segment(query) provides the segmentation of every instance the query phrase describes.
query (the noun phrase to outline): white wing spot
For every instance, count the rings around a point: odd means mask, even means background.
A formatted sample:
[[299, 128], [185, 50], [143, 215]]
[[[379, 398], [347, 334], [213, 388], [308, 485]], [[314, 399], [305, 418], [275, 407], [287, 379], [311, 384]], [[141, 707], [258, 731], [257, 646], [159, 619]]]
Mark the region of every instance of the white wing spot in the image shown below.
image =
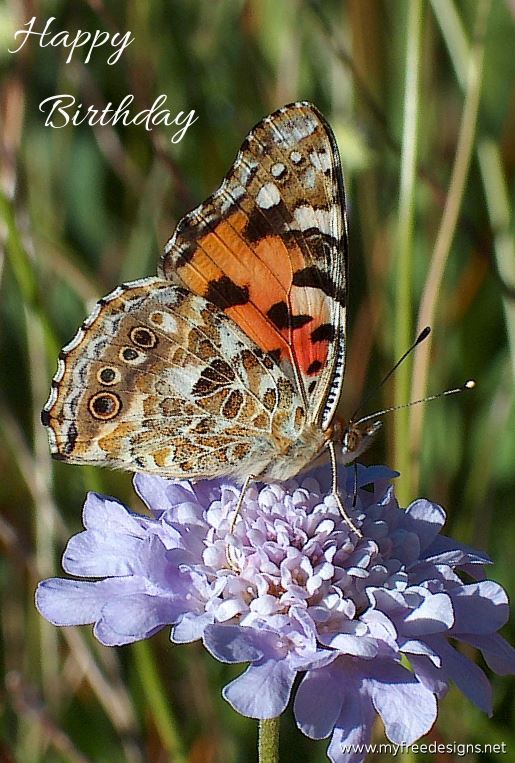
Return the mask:
[[334, 236], [335, 234], [334, 229], [335, 213], [333, 208], [325, 209], [315, 209], [309, 205], [303, 205], [297, 207], [294, 212], [294, 219], [290, 224], [291, 228], [304, 231], [314, 228], [327, 235]]
[[302, 156], [300, 152], [295, 150], [290, 153], [290, 158], [293, 163], [297, 164], [302, 160]]
[[323, 172], [327, 170], [331, 169], [332, 164], [330, 155], [326, 152], [324, 153], [316, 151], [312, 151], [309, 156], [311, 163], [316, 170]]
[[293, 147], [301, 141], [311, 135], [317, 128], [317, 121], [306, 114], [293, 116], [287, 120], [284, 124], [281, 124], [280, 130], [274, 136], [275, 141], [283, 144], [288, 147]]
[[234, 173], [243, 187], [249, 184], [252, 174], [258, 166], [257, 162], [245, 158], [239, 157], [234, 166]]
[[316, 180], [316, 173], [313, 167], [309, 167], [304, 174], [303, 178], [303, 182], [306, 188], [311, 189], [315, 188]]
[[279, 204], [281, 197], [280, 193], [277, 187], [274, 183], [266, 183], [259, 191], [256, 198], [256, 202], [259, 207], [263, 209], [267, 209]]
[[271, 173], [274, 177], [278, 178], [284, 173], [285, 169], [285, 165], [279, 162], [280, 163], [275, 163], [271, 168]]

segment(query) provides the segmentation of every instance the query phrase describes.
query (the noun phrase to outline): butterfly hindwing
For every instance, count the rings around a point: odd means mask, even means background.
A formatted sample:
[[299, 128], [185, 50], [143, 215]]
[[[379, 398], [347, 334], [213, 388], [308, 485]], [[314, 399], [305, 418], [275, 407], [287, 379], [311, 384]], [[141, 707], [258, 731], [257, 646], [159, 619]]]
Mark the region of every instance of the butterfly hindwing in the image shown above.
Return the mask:
[[344, 188], [337, 146], [331, 129], [316, 108], [306, 103], [297, 103], [282, 108], [259, 123], [246, 138], [232, 168], [218, 190], [205, 202], [182, 219], [165, 249], [160, 268], [164, 277], [207, 299], [222, 310], [263, 350], [276, 359], [285, 373], [296, 386], [308, 410], [308, 418], [324, 429], [331, 423], [341, 387], [345, 354], [345, 314], [347, 275], [347, 246]]
[[173, 477], [245, 476], [249, 471], [260, 473], [275, 459], [280, 442], [295, 442], [302, 427], [304, 414], [294, 388], [278, 366], [265, 355], [226, 314], [210, 302], [162, 279], [153, 278], [122, 285], [101, 301], [60, 356], [59, 367], [42, 418], [48, 429], [53, 456], [74, 463], [98, 464]]

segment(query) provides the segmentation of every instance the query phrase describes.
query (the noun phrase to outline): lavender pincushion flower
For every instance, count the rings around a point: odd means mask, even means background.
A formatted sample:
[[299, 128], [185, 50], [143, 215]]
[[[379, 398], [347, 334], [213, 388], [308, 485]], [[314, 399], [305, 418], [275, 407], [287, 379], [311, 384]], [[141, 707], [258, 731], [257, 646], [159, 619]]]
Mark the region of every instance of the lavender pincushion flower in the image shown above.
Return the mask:
[[[277, 717], [287, 706], [296, 674], [304, 673], [293, 701], [297, 726], [312, 739], [333, 735], [328, 754], [332, 761], [361, 761], [364, 756], [345, 747], [368, 743], [375, 715], [380, 714], [388, 737], [394, 743], [412, 743], [431, 728], [437, 713], [437, 699], [445, 693], [451, 680], [483, 711], [491, 713], [491, 691], [485, 673], [448, 641], [460, 640], [479, 648], [491, 669], [502, 674], [514, 671], [515, 651], [495, 632], [508, 620], [508, 599], [499, 584], [483, 579], [482, 568], [489, 557], [440, 534], [446, 516], [440, 507], [422, 498], [401, 511], [388, 480], [395, 474], [383, 467], [357, 467], [357, 507], [363, 538], [356, 537], [341, 518], [330, 492], [330, 470], [320, 467], [298, 482], [249, 488], [233, 534], [228, 532], [240, 489], [224, 481], [205, 481], [192, 485], [144, 475], [135, 476], [135, 488], [150, 509], [152, 517], [135, 514], [113, 499], [90, 493], [84, 506], [84, 532], [70, 539], [62, 564], [67, 573], [92, 580], [49, 579], [39, 584], [36, 599], [41, 614], [57, 626], [93, 623], [96, 637], [105, 645], [121, 645], [148, 637], [167, 625], [172, 625], [172, 641], [179, 643], [202, 639], [207, 649], [220, 661], [251, 663], [245, 672], [223, 689], [225, 698], [241, 714], [260, 719]], [[340, 483], [354, 493], [354, 470], [342, 470]], [[463, 583], [459, 570], [478, 582]], [[412, 670], [400, 664], [404, 655]]]

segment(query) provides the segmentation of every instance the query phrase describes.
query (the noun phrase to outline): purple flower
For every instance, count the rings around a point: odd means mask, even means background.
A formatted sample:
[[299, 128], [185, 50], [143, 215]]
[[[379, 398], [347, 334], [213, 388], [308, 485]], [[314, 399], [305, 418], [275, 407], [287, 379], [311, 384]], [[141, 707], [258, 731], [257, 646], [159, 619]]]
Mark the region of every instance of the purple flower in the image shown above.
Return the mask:
[[[303, 673], [293, 704], [298, 727], [310, 738], [332, 737], [328, 755], [333, 762], [360, 761], [366, 757], [349, 746], [368, 743], [375, 715], [380, 714], [388, 738], [395, 743], [411, 743], [430, 730], [437, 714], [437, 701], [453, 681], [482, 710], [491, 714], [491, 688], [483, 671], [453, 645], [456, 639], [479, 648], [491, 669], [504, 675], [515, 668], [515, 651], [495, 632], [508, 620], [508, 599], [499, 584], [484, 579], [482, 568], [489, 557], [440, 534], [446, 516], [439, 506], [420, 498], [403, 511], [399, 508], [389, 481], [395, 474], [384, 467], [357, 467], [356, 509], [348, 508], [364, 537], [358, 538], [341, 518], [330, 490], [330, 471], [323, 466], [297, 482], [250, 487], [233, 533], [230, 525], [240, 490], [227, 481], [179, 482], [143, 475], [135, 476], [135, 489], [150, 509], [152, 517], [135, 514], [115, 500], [90, 492], [84, 506], [84, 531], [70, 540], [62, 562], [67, 573], [92, 580], [48, 579], [39, 585], [35, 601], [42, 615], [56, 625], [94, 624], [95, 635], [104, 645], [120, 645], [148, 637], [170, 624], [174, 643], [202, 640], [211, 654], [223, 662], [249, 662], [247, 670], [225, 687], [223, 696], [240, 713], [255, 718], [272, 718], [285, 711], [297, 673]], [[351, 467], [340, 474], [346, 506], [351, 506], [355, 474]]]

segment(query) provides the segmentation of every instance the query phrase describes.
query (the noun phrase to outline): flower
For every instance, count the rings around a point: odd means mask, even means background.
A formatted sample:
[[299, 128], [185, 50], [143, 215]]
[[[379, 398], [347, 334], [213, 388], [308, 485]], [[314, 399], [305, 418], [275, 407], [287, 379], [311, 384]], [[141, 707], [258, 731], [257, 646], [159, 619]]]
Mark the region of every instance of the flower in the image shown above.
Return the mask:
[[482, 710], [491, 714], [491, 688], [483, 671], [450, 643], [458, 640], [479, 648], [492, 670], [504, 674], [515, 668], [515, 651], [495, 632], [508, 620], [508, 597], [497, 583], [484, 579], [483, 565], [490, 562], [486, 555], [439, 534], [445, 519], [444, 509], [422, 498], [403, 510], [398, 506], [390, 480], [396, 474], [383, 467], [341, 469], [340, 482], [345, 503], [364, 536], [360, 538], [344, 521], [330, 492], [331, 479], [328, 467], [317, 468], [296, 482], [249, 487], [235, 527], [230, 526], [240, 490], [228, 481], [203, 481], [196, 484], [137, 474], [134, 488], [147, 505], [152, 516], [134, 514], [116, 500], [90, 492], [84, 507], [84, 531], [69, 541], [62, 564], [69, 574], [94, 580], [47, 579], [39, 585], [35, 599], [41, 614], [56, 625], [94, 624], [94, 634], [104, 645], [119, 645], [146, 638], [171, 624], [173, 643], [201, 640], [212, 655], [225, 663], [250, 663], [245, 672], [225, 687], [223, 696], [239, 713], [255, 718], [274, 718], [284, 711], [291, 697], [294, 678], [301, 673], [293, 707], [298, 727], [310, 738], [332, 737], [328, 753], [331, 761], [358, 763], [365, 755], [349, 746], [367, 744], [376, 713], [382, 718], [387, 736], [393, 743], [412, 743], [430, 729], [437, 715], [437, 699], [445, 693], [451, 680]]

